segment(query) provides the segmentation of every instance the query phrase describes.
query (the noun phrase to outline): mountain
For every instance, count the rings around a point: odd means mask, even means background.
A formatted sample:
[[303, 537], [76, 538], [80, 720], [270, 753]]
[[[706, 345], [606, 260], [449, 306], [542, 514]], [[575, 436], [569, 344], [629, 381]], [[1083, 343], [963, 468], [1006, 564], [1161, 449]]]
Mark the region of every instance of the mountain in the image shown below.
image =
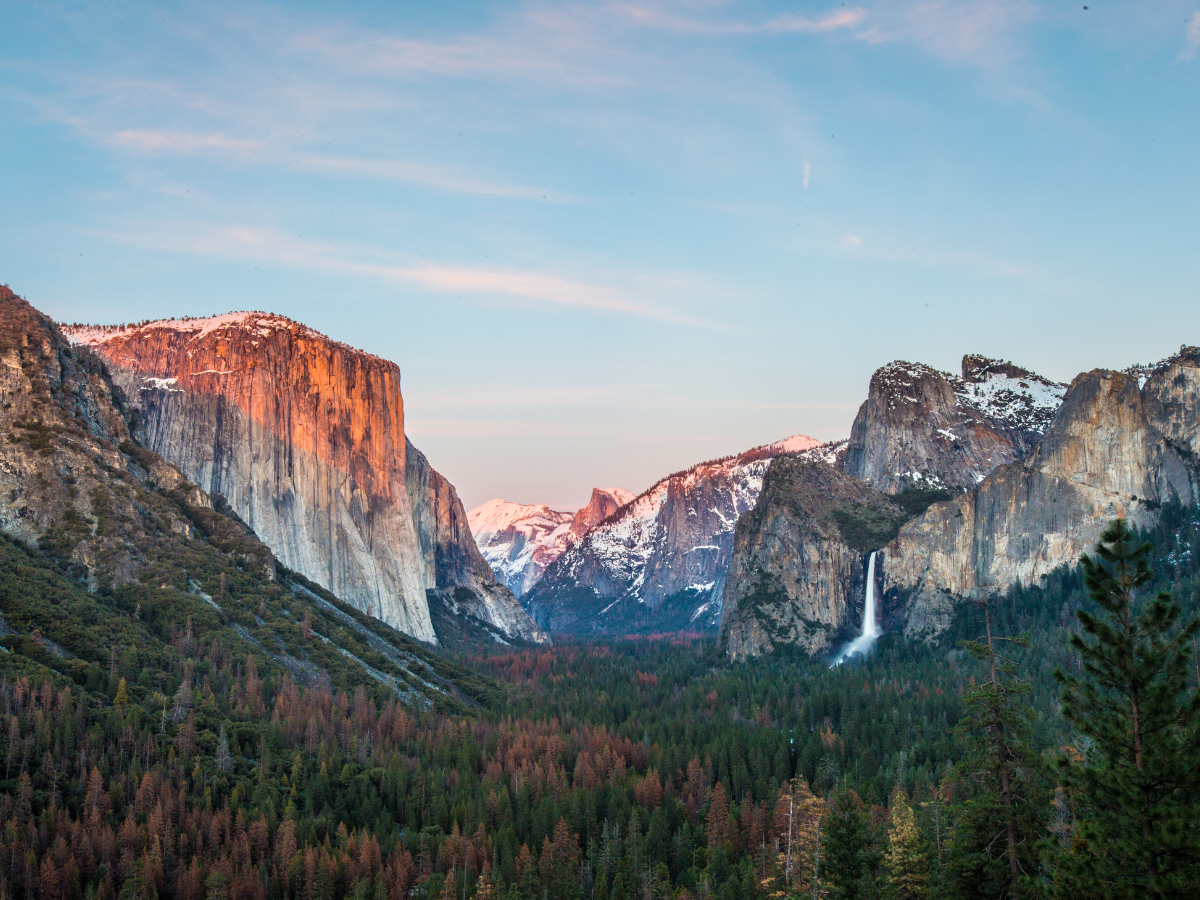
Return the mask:
[[782, 454], [806, 453], [812, 456], [832, 458], [840, 445], [824, 445], [806, 436], [796, 436], [737, 455], [705, 462], [662, 479], [585, 533], [580, 542], [556, 560], [523, 601], [535, 620], [552, 633], [620, 633], [626, 631], [697, 629], [716, 630], [737, 519], [754, 505], [770, 460]]
[[861, 622], [869, 551], [887, 542], [909, 515], [883, 492], [824, 463], [781, 455], [771, 462], [755, 506], [738, 520], [729, 574], [724, 590], [720, 624], [721, 643], [734, 661], [760, 655], [783, 645], [798, 646], [810, 654], [828, 651], [848, 624]]
[[[877, 371], [842, 461], [843, 483], [816, 467], [781, 458], [772, 464], [755, 508], [740, 520], [723, 606], [721, 634], [724, 648], [733, 659], [759, 655], [786, 643], [818, 654], [860, 623], [865, 552], [876, 548], [883, 623], [913, 638], [935, 639], [950, 626], [956, 602], [1015, 584], [1032, 585], [1061, 565], [1074, 565], [1113, 517], [1123, 516], [1146, 528], [1156, 523], [1161, 505], [1172, 501], [1194, 507], [1200, 500], [1200, 349], [1187, 347], [1167, 360], [1123, 373], [1100, 370], [1080, 374], [1067, 389], [1008, 364], [967, 356], [960, 379], [917, 364], [894, 363]], [[868, 482], [891, 496], [892, 509], [866, 490]], [[944, 487], [968, 489], [953, 497]]]
[[399, 368], [393, 363], [336, 342], [296, 322], [270, 313], [240, 312], [203, 319], [162, 320], [131, 326], [63, 326], [68, 338], [99, 353], [139, 414], [134, 431], [139, 443], [175, 465], [185, 477], [237, 514], [283, 563], [357, 607], [421, 641], [438, 642], [434, 619], [438, 613], [469, 614], [500, 638], [545, 639], [505, 587], [499, 584], [472, 540], [463, 508], [453, 488], [405, 438]]
[[1025, 459], [999, 468], [968, 493], [949, 502], [935, 504], [924, 515], [905, 526], [888, 546], [883, 561], [885, 604], [902, 614], [908, 636], [932, 638], [947, 628], [957, 598], [977, 596], [987, 587], [998, 591], [1014, 583], [1033, 584], [1058, 566], [1075, 563], [1113, 517], [1125, 517], [1142, 527], [1155, 523], [1161, 504], [1174, 501], [1193, 507], [1200, 501], [1200, 348], [1184, 347], [1178, 354], [1136, 375], [1096, 369], [1074, 378], [1058, 413], [1033, 451]]
[[287, 680], [321, 690], [354, 691], [358, 686], [416, 707], [460, 706], [488, 693], [481, 679], [441, 658], [424, 646], [348, 606], [307, 579], [278, 565], [272, 552], [240, 521], [224, 514], [174, 466], [132, 440], [138, 416], [95, 353], [68, 342], [54, 323], [6, 288], [0, 287], [0, 424], [7, 437], [0, 445], [0, 658], [7, 682], [23, 677], [76, 687], [83, 706], [111, 704], [121, 678], [129, 703], [155, 706], [177, 693], [176, 713], [182, 718], [191, 712], [191, 680], [198, 690], [209, 676], [223, 683], [242, 679], [244, 703], [260, 704], [263, 680], [278, 686]]
[[1043, 434], [1061, 403], [1066, 387], [1006, 362], [968, 355], [963, 357], [961, 378], [921, 364], [897, 361], [878, 369], [871, 379], [868, 396], [854, 420], [843, 466], [845, 472], [893, 494], [913, 486], [967, 490], [972, 488], [997, 467], [1023, 458]]
[[574, 513], [555, 511], [543, 504], [519, 504], [499, 499], [490, 500], [467, 513], [469, 526], [483, 556], [500, 580], [518, 597], [523, 596], [538, 582], [547, 567], [582, 538], [588, 529], [602, 521], [635, 496], [623, 488], [594, 488], [589, 503]]

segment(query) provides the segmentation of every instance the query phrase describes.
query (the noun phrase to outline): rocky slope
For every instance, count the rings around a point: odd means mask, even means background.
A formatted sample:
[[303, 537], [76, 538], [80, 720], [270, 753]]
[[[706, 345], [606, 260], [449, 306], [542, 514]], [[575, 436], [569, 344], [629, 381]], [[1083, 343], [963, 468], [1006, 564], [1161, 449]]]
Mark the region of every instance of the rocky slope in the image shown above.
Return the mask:
[[720, 629], [722, 646], [733, 661], [763, 654], [781, 645], [796, 645], [811, 654], [824, 653], [861, 624], [869, 551], [888, 542], [908, 515], [879, 490], [824, 463], [782, 456], [771, 463], [755, 506], [738, 520], [728, 580], [724, 589]]
[[937, 504], [901, 530], [884, 557], [885, 604], [903, 606], [906, 635], [932, 637], [947, 626], [957, 598], [976, 596], [987, 586], [998, 590], [1016, 582], [1029, 584], [1062, 564], [1073, 564], [1097, 539], [1106, 522], [1119, 515], [1143, 525], [1153, 521], [1159, 504], [1173, 500], [1192, 506], [1200, 500], [1200, 349], [1184, 347], [1180, 353], [1137, 376], [1101, 370], [1081, 374], [1072, 382], [1059, 412], [1033, 451], [1025, 459], [1000, 467], [970, 492], [950, 502]]
[[995, 468], [1025, 457], [1047, 428], [1062, 400], [1066, 388], [1009, 363], [968, 355], [963, 358], [961, 378], [921, 364], [896, 361], [877, 370], [871, 380], [869, 394], [855, 418], [843, 465], [845, 472], [893, 494], [913, 486], [971, 489]]
[[712, 630], [717, 626], [737, 518], [754, 506], [770, 460], [782, 454], [805, 453], [832, 457], [837, 449], [801, 435], [735, 456], [707, 462], [664, 478], [585, 533], [583, 540], [553, 563], [523, 601], [536, 621], [551, 632], [594, 633], [690, 628]]
[[483, 556], [500, 580], [518, 597], [523, 596], [539, 581], [546, 568], [581, 539], [588, 529], [602, 521], [635, 496], [623, 488], [594, 488], [589, 503], [572, 514], [553, 510], [543, 504], [518, 504], [500, 499], [493, 499], [468, 512], [468, 524]]
[[172, 692], [209, 647], [209, 663], [224, 658], [276, 679], [284, 677], [337, 691], [384, 686], [407, 704], [460, 707], [464, 696], [453, 679], [470, 686], [480, 681], [411, 639], [355, 611], [304, 578], [277, 565], [273, 554], [243, 523], [223, 514], [172, 465], [135, 442], [137, 413], [111, 379], [103, 362], [86, 347], [71, 346], [52, 321], [0, 286], [0, 431], [7, 437], [0, 445], [0, 602], [4, 649], [0, 663], [6, 675], [63, 678], [83, 694], [108, 705], [116, 685], [110, 674], [118, 659], [128, 671], [128, 693], [133, 702]]
[[537, 640], [542, 636], [478, 554], [455, 490], [411, 447], [406, 437], [398, 366], [341, 344], [286, 318], [259, 313], [233, 313], [206, 319], [158, 321], [135, 327], [65, 328], [72, 342], [89, 345], [107, 361], [115, 379], [140, 411], [139, 438], [145, 446], [169, 460], [205, 492], [222, 497], [286, 565], [399, 630], [426, 642], [437, 642], [428, 591], [507, 636]]

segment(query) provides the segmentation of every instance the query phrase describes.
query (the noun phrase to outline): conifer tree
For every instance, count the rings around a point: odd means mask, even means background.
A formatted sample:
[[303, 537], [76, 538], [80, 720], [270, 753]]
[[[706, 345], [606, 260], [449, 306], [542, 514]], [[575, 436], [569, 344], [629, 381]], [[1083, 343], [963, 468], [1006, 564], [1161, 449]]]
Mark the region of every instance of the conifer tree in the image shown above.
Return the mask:
[[878, 895], [878, 873], [882, 865], [882, 855], [879, 848], [876, 833], [857, 793], [844, 784], [836, 793], [829, 807], [824, 834], [824, 847], [822, 865], [822, 886], [833, 900], [870, 900]]
[[889, 840], [886, 855], [886, 867], [888, 875], [888, 896], [894, 900], [923, 900], [927, 895], [927, 861], [913, 811], [902, 790], [897, 789], [894, 794], [890, 820]]
[[1181, 624], [1182, 612], [1169, 593], [1160, 593], [1136, 612], [1138, 590], [1153, 580], [1147, 559], [1151, 545], [1139, 541], [1123, 520], [1115, 520], [1104, 532], [1093, 556], [1081, 556], [1085, 586], [1101, 613], [1077, 612], [1084, 633], [1070, 640], [1082, 660], [1083, 678], [1055, 672], [1063, 687], [1063, 715], [1081, 735], [1088, 750], [1080, 759], [1065, 758], [1059, 763], [1063, 785], [1081, 799], [1082, 818], [1072, 838], [1070, 852], [1057, 858], [1057, 887], [1061, 895], [1076, 897], [1196, 897], [1200, 891], [1200, 846], [1196, 826], [1200, 809], [1200, 758], [1197, 729], [1200, 724], [1200, 695], [1188, 686], [1192, 640], [1200, 630], [1200, 621]]
[[1017, 662], [1001, 654], [997, 646], [1007, 642], [1023, 648], [1028, 644], [1024, 638], [1003, 638], [993, 633], [989, 599], [986, 592], [982, 604], [985, 622], [983, 641], [963, 641], [959, 645], [985, 664], [987, 671], [984, 681], [970, 690], [965, 698], [965, 715], [957, 727], [969, 752], [957, 769], [973, 795], [968, 799], [956, 830], [947, 876], [962, 896], [985, 898], [1017, 898], [1022, 896], [1022, 881], [1036, 870], [1036, 839], [1044, 831], [1037, 815], [1044, 793], [1040, 762], [1028, 747], [1031, 713], [1025, 701], [1031, 690], [1016, 677]]

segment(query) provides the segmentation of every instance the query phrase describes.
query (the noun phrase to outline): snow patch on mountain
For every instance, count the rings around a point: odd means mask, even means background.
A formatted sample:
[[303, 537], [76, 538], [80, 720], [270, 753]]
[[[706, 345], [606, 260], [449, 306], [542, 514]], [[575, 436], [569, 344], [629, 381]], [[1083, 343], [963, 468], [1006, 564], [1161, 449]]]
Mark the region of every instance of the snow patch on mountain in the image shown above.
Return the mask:
[[594, 488], [589, 503], [574, 513], [553, 510], [543, 504], [519, 504], [499, 499], [489, 501], [468, 512], [468, 524], [482, 554], [498, 577], [518, 596], [525, 594], [535, 585], [549, 565], [578, 542], [589, 529], [635, 498], [634, 493], [622, 488]]
[[277, 314], [258, 311], [235, 311], [207, 317], [193, 317], [173, 318], [134, 323], [106, 325], [71, 323], [59, 323], [60, 329], [71, 344], [98, 347], [117, 337], [126, 338], [140, 332], [164, 329], [186, 336], [188, 340], [196, 341], [216, 331], [234, 329], [265, 338], [279, 331], [290, 331], [296, 337], [311, 337], [368, 358], [380, 359], [374, 355], [329, 338], [303, 324]]
[[[616, 630], [631, 613], [619, 600], [636, 599], [652, 610], [670, 598], [672, 606], [686, 605], [686, 622], [703, 616], [706, 627], [719, 621], [721, 595], [727, 574], [738, 517], [754, 507], [772, 459], [783, 454], [833, 462], [846, 442], [825, 443], [799, 435], [730, 456], [706, 461], [663, 478], [592, 529], [551, 568], [526, 601], [537, 619], [553, 626], [557, 619], [569, 628]], [[594, 614], [599, 621], [581, 621], [568, 607], [581, 586], [598, 600]]]

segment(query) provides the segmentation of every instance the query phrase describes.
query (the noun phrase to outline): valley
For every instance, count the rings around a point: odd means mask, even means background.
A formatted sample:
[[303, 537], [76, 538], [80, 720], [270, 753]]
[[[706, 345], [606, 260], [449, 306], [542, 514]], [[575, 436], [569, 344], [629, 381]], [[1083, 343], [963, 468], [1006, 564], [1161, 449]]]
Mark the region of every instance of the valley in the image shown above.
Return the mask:
[[[1120, 870], [1088, 842], [1104, 822], [1080, 772], [1099, 771], [1107, 732], [1061, 701], [1073, 678], [1095, 677], [1081, 654], [1117, 596], [1134, 595], [1167, 716], [1152, 764], [1170, 787], [1152, 817], [1189, 816], [1200, 684], [1191, 651], [1200, 596], [1200, 350], [1193, 347], [1127, 372], [1090, 370], [1061, 385], [1007, 362], [966, 355], [959, 375], [904, 361], [878, 368], [846, 439], [826, 443], [801, 434], [678, 470], [640, 491], [594, 487], [587, 505], [568, 511], [498, 498], [471, 509], [406, 434], [399, 367], [275, 314], [248, 312], [116, 326], [58, 325], [7, 288], [0, 289], [0, 830], [0, 900], [746, 900], [889, 896], [916, 877], [924, 897], [1056, 897], [1054, 884]], [[1183, 837], [1171, 877], [1190, 885], [1191, 837]], [[1126, 552], [1145, 563], [1134, 589], [1121, 580]], [[996, 772], [1021, 789], [1019, 810]]]

